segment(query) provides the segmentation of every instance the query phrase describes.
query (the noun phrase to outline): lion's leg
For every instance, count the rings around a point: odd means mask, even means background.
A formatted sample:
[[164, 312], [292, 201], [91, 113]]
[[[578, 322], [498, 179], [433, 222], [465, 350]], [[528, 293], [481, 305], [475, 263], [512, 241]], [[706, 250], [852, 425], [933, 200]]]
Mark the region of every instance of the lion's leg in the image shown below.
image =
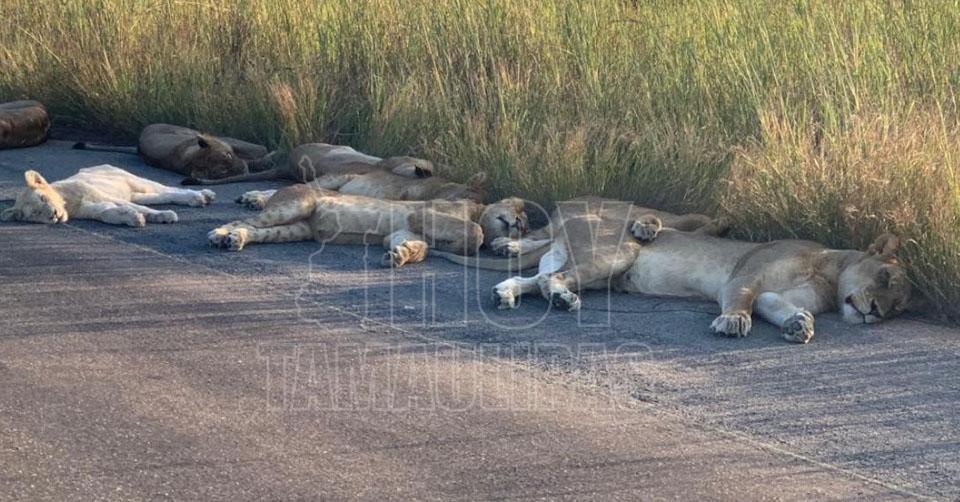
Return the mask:
[[543, 275], [538, 284], [542, 294], [555, 308], [561, 308], [571, 311], [580, 310], [581, 302], [578, 292], [589, 289], [610, 289], [614, 279], [619, 277], [629, 269], [636, 257], [635, 253], [627, 253], [623, 256], [619, 256], [611, 259], [600, 259], [587, 263], [574, 263], [572, 268], [556, 273]]
[[712, 219], [707, 223], [697, 228], [694, 232], [696, 233], [713, 236], [722, 237], [728, 234], [730, 230], [730, 225], [725, 219]]
[[712, 322], [711, 327], [715, 333], [730, 336], [743, 337], [748, 334], [752, 326], [751, 316], [754, 302], [757, 297], [758, 285], [753, 281], [733, 280], [723, 287], [720, 300], [722, 314]]
[[452, 216], [431, 211], [414, 213], [408, 220], [410, 230], [414, 233], [421, 235], [429, 245], [442, 251], [464, 255], [472, 255], [476, 254], [483, 241], [483, 229], [476, 223]]
[[287, 225], [281, 225], [264, 228], [259, 228], [239, 225], [231, 228], [223, 227], [215, 229], [208, 234], [208, 239], [211, 245], [236, 251], [242, 250], [247, 244], [256, 243], [276, 243], [312, 240], [312, 233], [308, 222], [298, 222]]
[[517, 307], [519, 298], [523, 295], [536, 292], [539, 288], [539, 281], [541, 276], [539, 274], [531, 277], [516, 276], [503, 281], [494, 286], [493, 291], [493, 300], [498, 309], [512, 309]]
[[237, 203], [242, 205], [248, 209], [257, 210], [263, 210], [268, 201], [278, 190], [263, 190], [261, 191], [250, 191], [246, 192], [236, 199]]
[[550, 249], [540, 259], [538, 273], [531, 277], [516, 276], [497, 284], [493, 289], [492, 295], [495, 303], [499, 309], [513, 308], [517, 307], [517, 299], [522, 295], [534, 293], [540, 290], [540, 282], [542, 278], [560, 270], [566, 265], [568, 256], [565, 243], [561, 240], [552, 244]]
[[332, 190], [338, 190], [343, 186], [357, 177], [359, 175], [351, 174], [345, 175], [323, 175], [312, 180], [310, 183], [315, 186], [320, 188]]
[[498, 237], [491, 242], [490, 249], [494, 253], [503, 256], [516, 256], [533, 252], [551, 244], [552, 239], [532, 239], [526, 238], [516, 239], [512, 239], [508, 237]]
[[296, 204], [285, 204], [278, 207], [271, 207], [252, 217], [241, 220], [234, 221], [221, 226], [226, 228], [241, 227], [266, 228], [276, 226], [287, 225], [307, 220], [311, 214], [302, 205]]
[[384, 255], [381, 262], [383, 266], [397, 268], [409, 263], [418, 263], [425, 260], [428, 252], [428, 244], [423, 240], [421, 236], [407, 230], [400, 230], [390, 234], [384, 238], [383, 245], [387, 250]]
[[785, 340], [797, 343], [807, 343], [814, 337], [814, 315], [809, 310], [799, 307], [780, 294], [771, 292], [765, 292], [757, 296], [755, 304], [755, 311], [769, 322], [780, 328], [782, 335]]
[[[127, 203], [121, 203], [109, 201], [92, 203], [84, 203], [78, 210], [74, 212], [74, 217], [80, 219], [89, 219], [101, 221], [110, 224], [124, 225], [136, 227], [143, 227], [148, 220], [146, 213], [137, 209], [135, 205]], [[166, 211], [172, 214], [173, 221], [176, 221], [176, 214], [171, 211]], [[166, 219], [170, 219], [170, 215], [166, 215]]]
[[164, 187], [168, 190], [157, 193], [133, 193], [131, 197], [133, 203], [148, 205], [157, 204], [173, 204], [197, 207], [202, 207], [211, 203], [215, 198], [215, 193], [210, 190], [193, 190]]
[[131, 198], [133, 202], [140, 204], [174, 204], [198, 207], [206, 206], [215, 199], [215, 193], [210, 190], [194, 190], [171, 187], [121, 170], [115, 174], [121, 176], [133, 194]]

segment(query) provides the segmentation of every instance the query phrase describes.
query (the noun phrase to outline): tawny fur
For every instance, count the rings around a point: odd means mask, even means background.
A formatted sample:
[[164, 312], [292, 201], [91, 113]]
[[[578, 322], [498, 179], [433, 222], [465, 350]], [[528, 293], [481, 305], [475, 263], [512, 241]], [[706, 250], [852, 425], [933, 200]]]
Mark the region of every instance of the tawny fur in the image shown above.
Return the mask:
[[[430, 200], [437, 199], [482, 201], [486, 174], [481, 172], [476, 174], [465, 184], [455, 183], [435, 175], [434, 165], [427, 160], [403, 156], [384, 159], [361, 153], [349, 147], [317, 143], [300, 145], [291, 152], [286, 163], [266, 171], [216, 180], [193, 180], [199, 184], [207, 184], [262, 180], [290, 180], [304, 183], [308, 182], [318, 187], [338, 191], [342, 193], [394, 200]], [[261, 209], [275, 190], [247, 192], [237, 201], [253, 209]]]
[[296, 241], [313, 239], [330, 244], [357, 244], [381, 242], [387, 250], [383, 260], [384, 265], [397, 267], [422, 261], [430, 248], [465, 255], [475, 254], [481, 245], [499, 237], [519, 238], [526, 229], [526, 215], [523, 210], [524, 202], [519, 199], [508, 199], [488, 205], [465, 200], [393, 201], [340, 193], [305, 184], [300, 184], [281, 189], [271, 197], [263, 212], [254, 217], [224, 225], [210, 232], [207, 237], [213, 245], [238, 251], [250, 243]]
[[[805, 344], [813, 337], [814, 314], [840, 310], [846, 322], [871, 323], [896, 315], [905, 308], [910, 296], [910, 284], [894, 255], [900, 239], [888, 234], [880, 237], [867, 252], [828, 249], [808, 241], [789, 240], [766, 243], [751, 243], [717, 238], [727, 227], [700, 215], [677, 216], [612, 201], [582, 199], [559, 204], [545, 233], [534, 232], [519, 241], [497, 241], [492, 246], [505, 254], [531, 253], [539, 257], [539, 273], [532, 277], [513, 277], [494, 287], [494, 298], [499, 308], [515, 308], [520, 295], [539, 292], [556, 307], [575, 311], [582, 305], [578, 292], [589, 289], [611, 289], [654, 295], [711, 298], [720, 304], [722, 313], [710, 326], [716, 333], [743, 337], [751, 330], [753, 311], [782, 329], [784, 339]], [[453, 257], [457, 261], [469, 264], [469, 260]]]
[[0, 149], [27, 147], [43, 143], [47, 139], [51, 123], [46, 109], [40, 102], [24, 100], [0, 104]]
[[76, 144], [74, 148], [101, 151], [114, 151], [139, 154], [147, 165], [175, 172], [188, 177], [185, 184], [194, 179], [217, 179], [246, 174], [269, 167], [272, 163], [272, 154], [263, 146], [228, 137], [221, 137], [205, 134], [189, 128], [166, 124], [150, 124], [142, 130], [137, 148], [104, 146], [82, 143]]

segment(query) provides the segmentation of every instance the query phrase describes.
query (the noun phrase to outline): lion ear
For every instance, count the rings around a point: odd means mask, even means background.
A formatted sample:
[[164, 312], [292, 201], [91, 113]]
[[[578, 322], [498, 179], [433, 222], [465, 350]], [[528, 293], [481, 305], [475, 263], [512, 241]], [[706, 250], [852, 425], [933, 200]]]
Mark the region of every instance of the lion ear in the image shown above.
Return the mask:
[[900, 245], [900, 238], [893, 234], [886, 233], [880, 236], [871, 244], [867, 250], [867, 255], [878, 255], [882, 258], [890, 258], [894, 256]]
[[420, 178], [424, 178], [433, 176], [434, 170], [434, 166], [432, 162], [428, 161], [422, 161], [424, 162], [415, 165], [415, 175]]
[[30, 188], [39, 189], [48, 186], [47, 181], [37, 171], [31, 170], [27, 170], [24, 174], [26, 185]]
[[201, 148], [209, 148], [210, 144], [209, 139], [204, 136], [200, 135], [197, 140], [198, 142], [198, 146]]
[[483, 188], [487, 181], [488, 177], [486, 173], [482, 171], [480, 171], [471, 176], [465, 184], [474, 189], [479, 189]]
[[8, 208], [0, 212], [0, 221], [15, 221], [21, 219], [21, 214], [19, 210], [15, 208]]

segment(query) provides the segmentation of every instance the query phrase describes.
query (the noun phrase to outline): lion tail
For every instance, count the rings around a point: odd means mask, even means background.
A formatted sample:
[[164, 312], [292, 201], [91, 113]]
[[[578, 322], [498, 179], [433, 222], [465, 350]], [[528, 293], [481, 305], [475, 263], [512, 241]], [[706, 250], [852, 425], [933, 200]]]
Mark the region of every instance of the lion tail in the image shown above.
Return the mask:
[[277, 180], [286, 179], [285, 170], [279, 167], [266, 170], [216, 179], [201, 179], [190, 177], [185, 179], [180, 183], [183, 185], [211, 185], [241, 182]]
[[138, 148], [133, 146], [123, 146], [101, 145], [85, 142], [78, 142], [73, 145], [72, 149], [94, 151], [113, 152], [137, 155], [139, 154]]
[[474, 256], [467, 256], [446, 252], [434, 250], [429, 251], [431, 256], [438, 256], [455, 263], [486, 270], [505, 271], [521, 271], [536, 267], [543, 255], [552, 247], [548, 245], [527, 253], [525, 253], [516, 258], [494, 258]]

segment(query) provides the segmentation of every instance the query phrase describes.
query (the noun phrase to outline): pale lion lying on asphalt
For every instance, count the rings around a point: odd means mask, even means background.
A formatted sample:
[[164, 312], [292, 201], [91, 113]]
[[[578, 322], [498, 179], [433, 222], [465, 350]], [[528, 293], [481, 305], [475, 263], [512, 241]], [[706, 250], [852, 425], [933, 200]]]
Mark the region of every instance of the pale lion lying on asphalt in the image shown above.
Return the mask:
[[313, 239], [330, 244], [362, 244], [381, 241], [387, 250], [382, 261], [384, 265], [396, 267], [425, 260], [429, 248], [465, 255], [475, 254], [480, 246], [500, 237], [515, 239], [521, 237], [526, 230], [527, 220], [522, 199], [507, 199], [488, 205], [466, 200], [394, 201], [340, 193], [304, 184], [298, 184], [280, 190], [270, 198], [263, 212], [254, 217], [224, 225], [209, 232], [208, 239], [215, 246], [238, 250], [251, 243], [300, 241]]
[[[853, 323], [874, 323], [903, 312], [910, 298], [910, 284], [895, 255], [900, 239], [888, 234], [879, 237], [866, 252], [828, 249], [814, 242], [794, 240], [752, 243], [713, 237], [723, 226], [709, 223], [693, 232], [671, 229], [671, 218], [628, 205], [594, 199], [560, 203], [553, 216], [548, 235], [538, 239], [535, 234], [510, 244], [508, 252], [541, 255], [538, 274], [532, 277], [514, 277], [494, 286], [494, 298], [499, 308], [515, 308], [519, 296], [538, 291], [556, 307], [576, 311], [581, 305], [579, 290], [612, 288], [629, 292], [668, 296], [696, 296], [717, 300], [723, 312], [710, 325], [716, 333], [744, 337], [751, 329], [753, 311], [782, 329], [784, 339], [805, 344], [814, 336], [814, 314], [840, 310], [845, 321]], [[484, 268], [492, 263], [476, 263]]]
[[146, 222], [161, 223], [172, 223], [179, 220], [175, 211], [151, 209], [144, 204], [175, 204], [191, 206], [205, 206], [214, 200], [216, 194], [209, 190], [198, 191], [169, 187], [134, 175], [114, 166], [101, 165], [93, 167], [80, 169], [78, 173], [61, 181], [49, 183], [36, 171], [25, 171], [26, 189], [17, 198], [13, 207], [4, 210], [0, 215], [2, 221], [19, 221], [39, 223], [65, 223], [69, 218], [98, 220], [107, 223], [143, 227]]

